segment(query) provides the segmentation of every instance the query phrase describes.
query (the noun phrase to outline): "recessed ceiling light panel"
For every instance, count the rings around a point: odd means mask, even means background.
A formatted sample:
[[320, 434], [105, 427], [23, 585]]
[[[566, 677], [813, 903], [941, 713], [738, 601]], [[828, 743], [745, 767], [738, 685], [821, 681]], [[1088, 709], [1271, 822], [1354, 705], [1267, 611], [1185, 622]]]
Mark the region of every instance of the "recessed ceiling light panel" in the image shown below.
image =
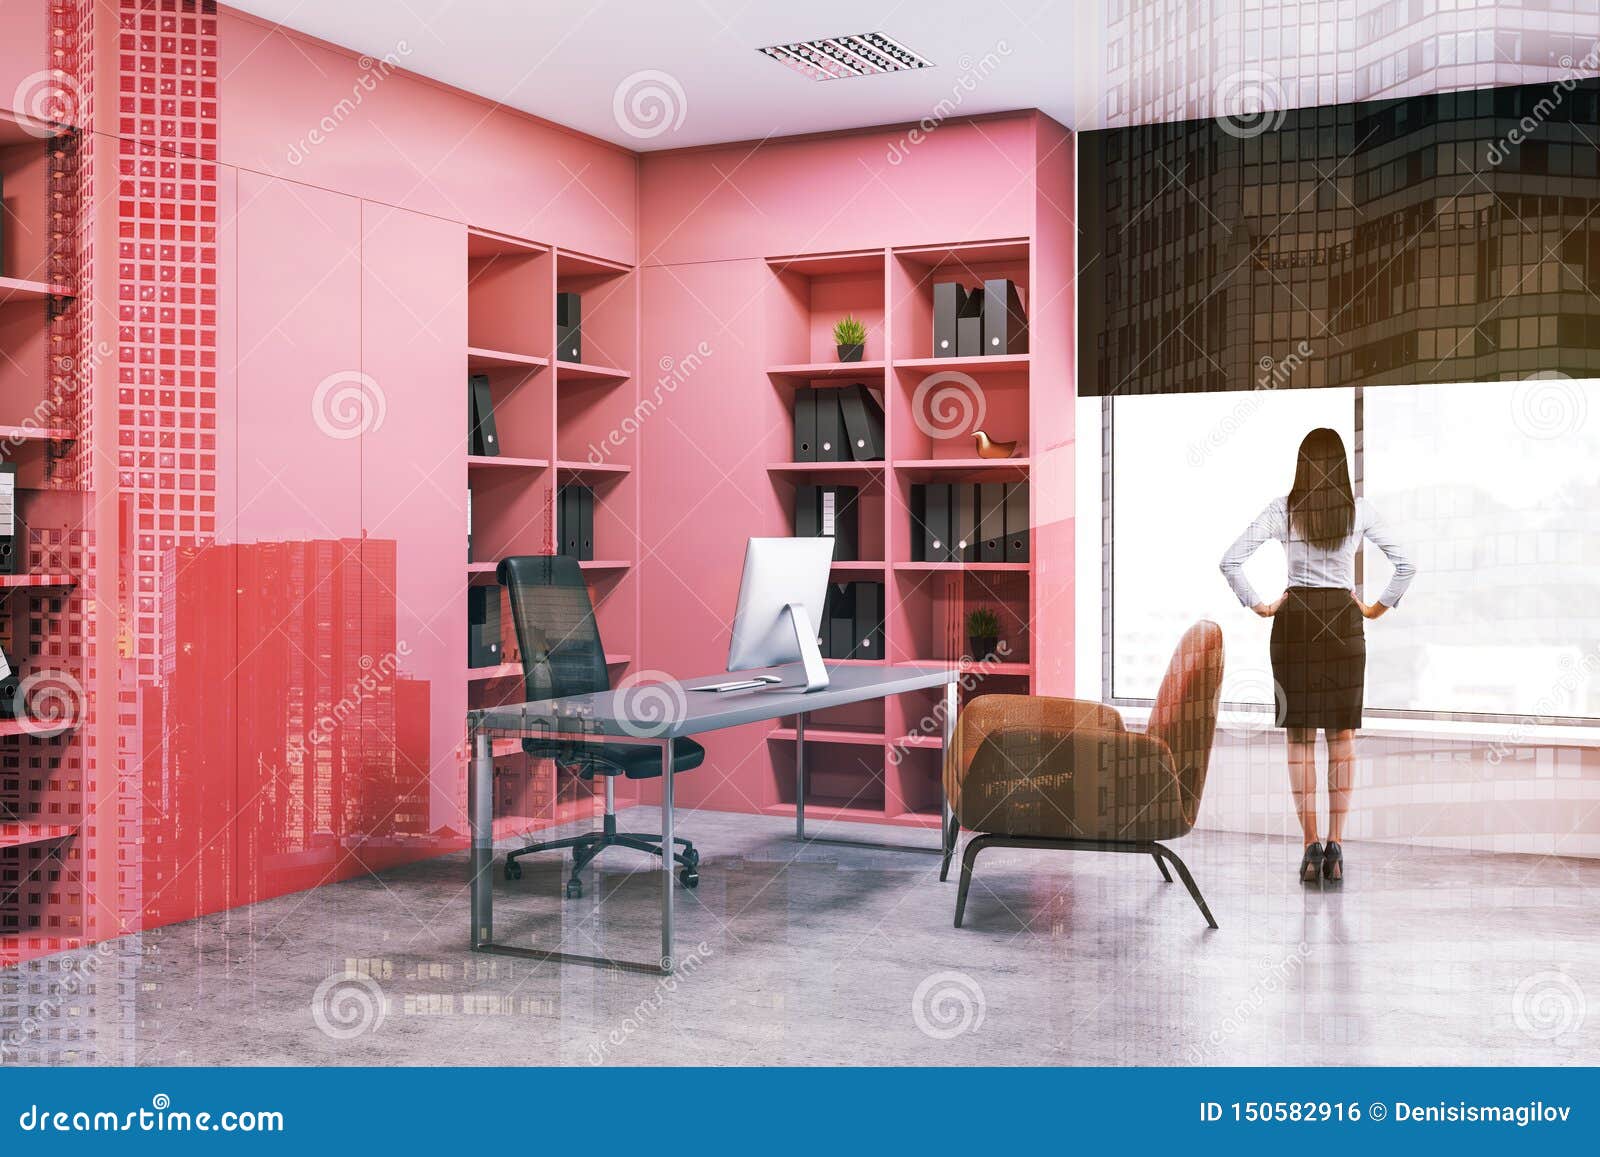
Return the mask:
[[759, 48], [761, 53], [810, 78], [817, 81], [891, 73], [932, 67], [933, 63], [882, 33], [872, 32]]

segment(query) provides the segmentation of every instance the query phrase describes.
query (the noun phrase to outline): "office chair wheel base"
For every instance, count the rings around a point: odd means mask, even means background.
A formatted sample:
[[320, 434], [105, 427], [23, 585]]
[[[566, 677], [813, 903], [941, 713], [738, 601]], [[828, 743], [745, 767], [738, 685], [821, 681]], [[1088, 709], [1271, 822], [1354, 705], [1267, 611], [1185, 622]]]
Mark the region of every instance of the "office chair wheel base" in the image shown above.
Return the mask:
[[521, 880], [523, 873], [521, 865], [515, 861], [509, 860], [504, 864], [504, 878], [508, 881]]
[[678, 879], [685, 888], [692, 889], [697, 888], [699, 881], [698, 871], [693, 867], [685, 866], [678, 871]]
[[577, 899], [581, 898], [583, 891], [581, 882], [576, 880], [569, 880], [565, 887], [565, 895], [567, 899]]

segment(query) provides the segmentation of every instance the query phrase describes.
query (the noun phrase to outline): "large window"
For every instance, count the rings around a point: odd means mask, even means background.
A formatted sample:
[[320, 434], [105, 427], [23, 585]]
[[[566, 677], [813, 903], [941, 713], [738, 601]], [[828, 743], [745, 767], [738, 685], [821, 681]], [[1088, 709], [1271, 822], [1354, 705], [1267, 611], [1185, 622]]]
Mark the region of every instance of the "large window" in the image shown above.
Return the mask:
[[[1153, 697], [1177, 636], [1192, 621], [1207, 616], [1223, 625], [1226, 651], [1224, 698], [1230, 704], [1268, 706], [1273, 692], [1266, 645], [1271, 624], [1239, 606], [1217, 569], [1222, 552], [1270, 499], [1288, 491], [1299, 438], [1315, 425], [1333, 426], [1349, 446], [1362, 489], [1414, 557], [1420, 571], [1401, 609], [1368, 626], [1367, 707], [1382, 712], [1600, 719], [1600, 420], [1599, 383], [1554, 380], [1509, 383], [1121, 397], [1110, 402], [1111, 691], [1115, 698], [1138, 701]], [[1269, 544], [1245, 568], [1252, 584], [1267, 597], [1281, 591], [1286, 571], [1281, 549]], [[1376, 598], [1391, 571], [1380, 551], [1363, 550], [1364, 598]]]

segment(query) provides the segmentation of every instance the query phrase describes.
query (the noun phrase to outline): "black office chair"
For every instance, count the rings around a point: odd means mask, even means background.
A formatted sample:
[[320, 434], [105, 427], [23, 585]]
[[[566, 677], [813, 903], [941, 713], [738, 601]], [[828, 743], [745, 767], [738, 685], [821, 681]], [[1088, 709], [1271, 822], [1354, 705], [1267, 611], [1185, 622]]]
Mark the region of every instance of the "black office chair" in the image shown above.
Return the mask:
[[[499, 561], [495, 575], [507, 591], [523, 664], [527, 700], [534, 701], [610, 690], [610, 679], [593, 609], [578, 561], [568, 556], [512, 556]], [[553, 739], [524, 739], [523, 748], [532, 757], [553, 759], [558, 766], [591, 781], [597, 776], [605, 779], [605, 809], [602, 831], [533, 844], [505, 856], [504, 875], [509, 881], [522, 878], [518, 859], [536, 852], [572, 848], [572, 874], [565, 887], [568, 899], [582, 896], [581, 870], [605, 848], [618, 845], [661, 856], [660, 834], [619, 833], [616, 829], [613, 779], [620, 774], [630, 779], [657, 778], [661, 773], [660, 749], [650, 744], [594, 743]], [[689, 888], [697, 887], [699, 855], [688, 839], [676, 838], [683, 851], [673, 853], [680, 883]], [[704, 762], [705, 748], [691, 739], [681, 737], [673, 743], [673, 773], [691, 770]]]

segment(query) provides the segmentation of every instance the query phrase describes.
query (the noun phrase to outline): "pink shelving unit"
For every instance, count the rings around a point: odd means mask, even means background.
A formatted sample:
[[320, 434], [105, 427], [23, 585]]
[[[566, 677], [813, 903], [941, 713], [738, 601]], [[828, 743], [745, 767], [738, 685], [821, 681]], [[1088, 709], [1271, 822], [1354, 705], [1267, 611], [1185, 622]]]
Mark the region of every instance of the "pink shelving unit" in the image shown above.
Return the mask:
[[[496, 560], [507, 555], [553, 553], [556, 548], [555, 498], [559, 486], [579, 480], [596, 492], [596, 558], [582, 563], [614, 680], [625, 674], [638, 647], [636, 446], [629, 438], [614, 438], [636, 406], [637, 317], [635, 272], [630, 266], [487, 230], [468, 230], [468, 326], [467, 373], [488, 375], [502, 454], [466, 457], [472, 498], [472, 551], [466, 566], [468, 583], [493, 585]], [[497, 746], [496, 835], [527, 833], [594, 814], [590, 785], [570, 781], [547, 761], [530, 761], [515, 743]], [[502, 664], [466, 670], [469, 704], [477, 708], [524, 698], [521, 660], [508, 605], [502, 600]], [[583, 346], [581, 362], [556, 358], [556, 294], [575, 291], [583, 296]]]

